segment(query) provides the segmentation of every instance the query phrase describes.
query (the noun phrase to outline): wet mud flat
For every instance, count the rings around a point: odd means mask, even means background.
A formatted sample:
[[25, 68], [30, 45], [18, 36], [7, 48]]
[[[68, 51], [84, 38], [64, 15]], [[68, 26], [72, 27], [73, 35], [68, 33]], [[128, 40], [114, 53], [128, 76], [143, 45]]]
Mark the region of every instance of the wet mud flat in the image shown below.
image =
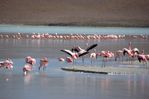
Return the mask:
[[145, 68], [133, 67], [109, 67], [111, 66], [105, 67], [99, 67], [85, 66], [73, 66], [69, 67], [63, 67], [60, 69], [67, 71], [78, 72], [91, 73], [106, 74], [149, 74], [149, 68]]

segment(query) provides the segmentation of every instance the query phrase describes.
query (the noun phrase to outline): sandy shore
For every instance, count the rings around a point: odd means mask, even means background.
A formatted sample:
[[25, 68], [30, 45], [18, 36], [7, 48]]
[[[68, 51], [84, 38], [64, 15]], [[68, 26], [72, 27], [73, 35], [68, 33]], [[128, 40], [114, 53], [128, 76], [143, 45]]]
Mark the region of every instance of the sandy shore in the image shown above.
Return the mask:
[[61, 69], [63, 70], [77, 72], [93, 73], [106, 74], [148, 74], [149, 73], [149, 69], [145, 68], [141, 68], [131, 67], [94, 67], [88, 66], [90, 67], [86, 66], [72, 66], [70, 67], [62, 67]]
[[40, 1], [32, 0], [26, 0], [22, 1], [18, 0], [1, 0], [0, 3], [0, 13], [1, 11], [0, 18], [0, 24], [21, 24], [42, 25], [62, 25], [85, 26], [138, 26], [145, 27], [149, 26], [149, 20], [148, 15], [149, 17], [148, 8], [149, 1], [132, 0], [109, 0], [111, 1], [105, 0], [61, 0], [63, 1], [55, 0], [44, 0]]

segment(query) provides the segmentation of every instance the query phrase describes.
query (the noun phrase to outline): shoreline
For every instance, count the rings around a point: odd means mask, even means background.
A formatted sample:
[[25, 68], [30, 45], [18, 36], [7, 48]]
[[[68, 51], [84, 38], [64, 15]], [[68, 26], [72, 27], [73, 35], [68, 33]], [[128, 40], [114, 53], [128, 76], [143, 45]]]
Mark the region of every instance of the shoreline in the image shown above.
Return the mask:
[[73, 27], [115, 27], [130, 28], [149, 28], [149, 24], [145, 25], [147, 24], [132, 24], [134, 25], [128, 24], [123, 24], [119, 23], [115, 24], [109, 23], [103, 23], [99, 24], [93, 23], [76, 23], [78, 22], [74, 23], [73, 22], [71, 23], [34, 23], [36, 24], [32, 23], [0, 23], [0, 24], [5, 25], [16, 25], [20, 26], [18, 25], [27, 26], [50, 26], [48, 27], [55, 26], [63, 26], [68, 27], [66, 26]]

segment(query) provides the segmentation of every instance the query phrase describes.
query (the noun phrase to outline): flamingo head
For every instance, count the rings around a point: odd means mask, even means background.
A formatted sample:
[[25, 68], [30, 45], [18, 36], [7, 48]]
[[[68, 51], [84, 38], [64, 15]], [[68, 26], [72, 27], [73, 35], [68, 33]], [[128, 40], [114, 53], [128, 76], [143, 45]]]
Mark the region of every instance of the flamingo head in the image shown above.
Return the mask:
[[25, 62], [28, 63], [31, 58], [32, 60], [32, 57], [31, 56], [27, 56], [25, 59]]
[[32, 58], [27, 62], [32, 65], [36, 64], [36, 60], [33, 58]]

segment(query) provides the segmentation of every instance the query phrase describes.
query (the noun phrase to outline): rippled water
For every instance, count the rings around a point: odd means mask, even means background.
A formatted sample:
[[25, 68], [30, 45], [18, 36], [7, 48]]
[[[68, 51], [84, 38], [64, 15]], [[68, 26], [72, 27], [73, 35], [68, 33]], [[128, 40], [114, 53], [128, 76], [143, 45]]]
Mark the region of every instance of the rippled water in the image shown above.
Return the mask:
[[[145, 53], [149, 53], [149, 44], [148, 40], [110, 40], [104, 40], [96, 41], [92, 40], [88, 41], [78, 40], [62, 40], [26, 39], [19, 39], [21, 40], [13, 39], [0, 39], [0, 58], [1, 60], [9, 57], [13, 59], [14, 65], [14, 70], [12, 71], [7, 70], [3, 69], [0, 69], [0, 98], [3, 99], [46, 99], [44, 98], [55, 99], [61, 98], [64, 99], [149, 99], [149, 75], [113, 75], [91, 74], [87, 73], [69, 72], [63, 71], [59, 68], [70, 65], [72, 64], [62, 63], [56, 59], [61, 56], [65, 56], [65, 54], [59, 51], [64, 48], [69, 49], [75, 45], [79, 45], [85, 48], [87, 43], [90, 45], [94, 43], [98, 43], [97, 51], [106, 50], [108, 49], [112, 51], [118, 50], [124, 47], [128, 47], [128, 43], [131, 41], [133, 47], [136, 47], [140, 49], [144, 49]], [[22, 68], [25, 63], [23, 58], [29, 55], [34, 56], [37, 60], [37, 64], [34, 67], [32, 72], [28, 76], [23, 76], [22, 72]], [[48, 68], [44, 71], [39, 71], [37, 70], [39, 63], [39, 58], [44, 56], [48, 57], [49, 61]], [[86, 56], [85, 64], [91, 64], [89, 59]], [[78, 65], [81, 64], [81, 60], [78, 60], [76, 64]]]

